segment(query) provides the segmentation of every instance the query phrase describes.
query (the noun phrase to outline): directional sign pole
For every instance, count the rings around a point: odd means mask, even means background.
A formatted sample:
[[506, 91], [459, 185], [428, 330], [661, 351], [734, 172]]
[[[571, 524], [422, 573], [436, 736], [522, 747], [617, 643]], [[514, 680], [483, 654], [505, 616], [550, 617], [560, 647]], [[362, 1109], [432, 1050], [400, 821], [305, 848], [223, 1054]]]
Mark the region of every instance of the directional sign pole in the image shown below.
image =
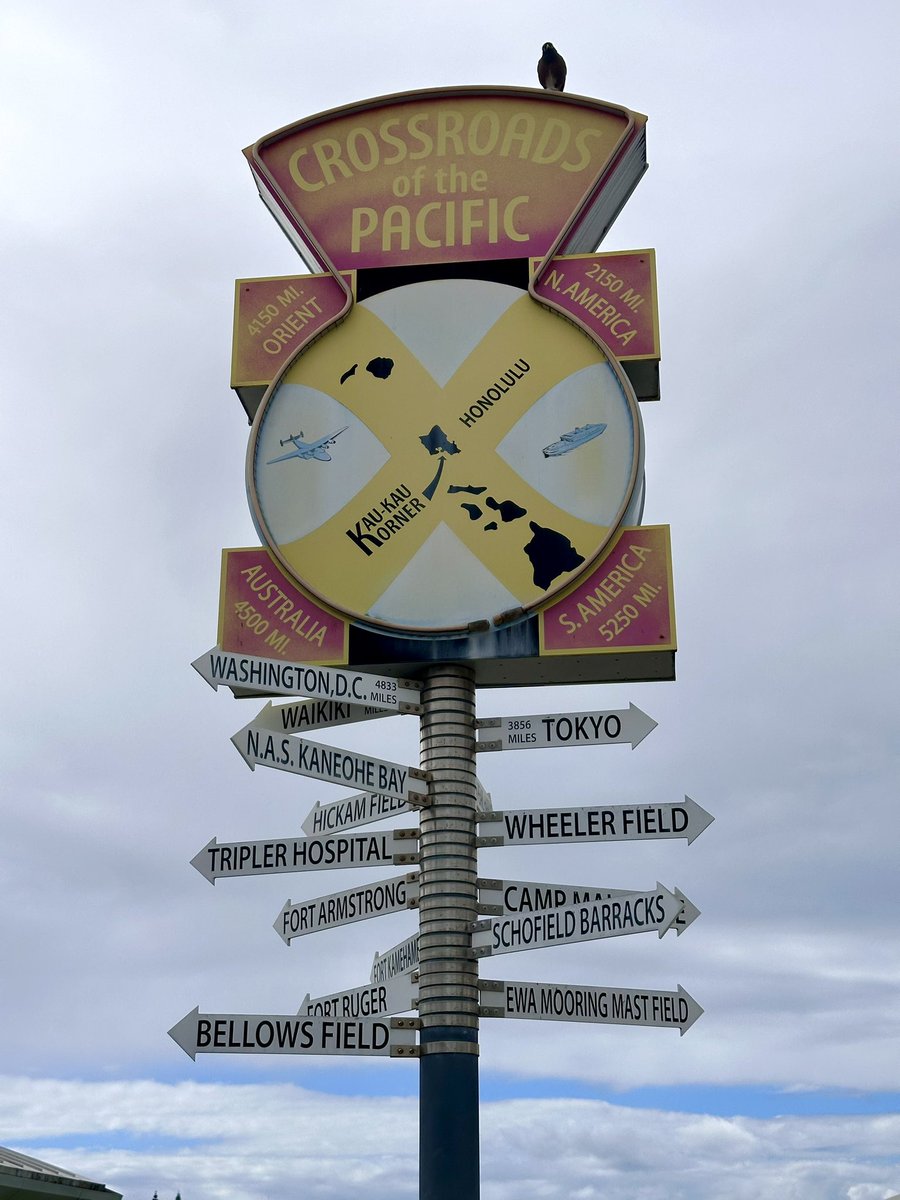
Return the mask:
[[430, 804], [422, 810], [420, 829], [419, 954], [420, 1077], [419, 1200], [475, 1200], [479, 1199], [478, 1032], [479, 996], [477, 965], [471, 945], [471, 924], [477, 916], [475, 698], [474, 673], [465, 666], [443, 665], [429, 668], [421, 694], [420, 765], [430, 780]]

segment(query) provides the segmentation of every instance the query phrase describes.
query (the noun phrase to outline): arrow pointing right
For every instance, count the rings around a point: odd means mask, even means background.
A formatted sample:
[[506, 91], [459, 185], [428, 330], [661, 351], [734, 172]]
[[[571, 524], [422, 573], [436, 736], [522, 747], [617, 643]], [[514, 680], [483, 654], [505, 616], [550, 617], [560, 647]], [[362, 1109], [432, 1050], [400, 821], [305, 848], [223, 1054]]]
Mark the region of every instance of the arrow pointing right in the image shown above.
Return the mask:
[[630, 744], [633, 750], [658, 724], [631, 702], [627, 710], [614, 710], [516, 716], [480, 719], [476, 723], [477, 729], [485, 734], [476, 745], [476, 751], [495, 751], [515, 749], [599, 745]]
[[[566, 906], [632, 895], [635, 889], [608, 888], [603, 886], [536, 882], [531, 880], [477, 879], [479, 912], [493, 916], [514, 916], [524, 913], [533, 913]], [[671, 890], [681, 904], [681, 909], [666, 932], [675, 931], [678, 936], [701, 915], [699, 908], [677, 887]]]
[[703, 1013], [703, 1009], [680, 984], [676, 992], [589, 986], [570, 984], [505, 981], [483, 979], [478, 982], [482, 993], [481, 1016], [678, 1028], [682, 1036]]
[[676, 896], [658, 882], [655, 892], [628, 893], [615, 899], [568, 905], [533, 914], [491, 918], [473, 923], [472, 947], [475, 958], [525, 950], [647, 932], [657, 932], [660, 939], [681, 910], [681, 903]]
[[580, 808], [504, 810], [478, 815], [479, 829], [485, 832], [476, 839], [479, 846], [528, 845], [550, 843], [562, 844], [566, 843], [685, 838], [689, 844], [712, 823], [714, 817], [686, 795], [682, 803], [589, 806]]
[[672, 890], [682, 904], [682, 908], [675, 920], [672, 927], [676, 930], [676, 934], [679, 938], [686, 928], [690, 925], [701, 915], [701, 911], [683, 892], [680, 888], [676, 887]]

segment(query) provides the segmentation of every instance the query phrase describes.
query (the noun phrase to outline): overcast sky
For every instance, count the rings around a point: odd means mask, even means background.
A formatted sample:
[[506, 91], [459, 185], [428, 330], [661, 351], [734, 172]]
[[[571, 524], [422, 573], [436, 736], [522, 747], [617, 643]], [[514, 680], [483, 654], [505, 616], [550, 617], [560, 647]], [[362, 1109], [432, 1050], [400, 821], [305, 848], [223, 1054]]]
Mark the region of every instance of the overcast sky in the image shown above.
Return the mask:
[[[133, 1200], [206, 1200], [387, 1199], [416, 1194], [416, 1065], [360, 1058], [186, 1057], [165, 1031], [196, 1005], [210, 1012], [293, 1012], [303, 998], [365, 983], [372, 957], [414, 931], [405, 913], [283, 944], [271, 926], [284, 902], [350, 887], [378, 871], [206, 882], [188, 863], [205, 842], [295, 835], [310, 806], [341, 791], [263, 768], [251, 774], [228, 740], [258, 707], [209, 690], [189, 664], [216, 640], [220, 549], [257, 544], [242, 485], [247, 422], [229, 383], [233, 279], [295, 273], [301, 264], [260, 202], [240, 149], [273, 130], [317, 111], [397, 90], [478, 83], [533, 86], [541, 43], [551, 38], [569, 61], [569, 89], [648, 113], [649, 171], [605, 241], [607, 250], [657, 249], [664, 399], [643, 409], [647, 446], [647, 522], [671, 525], [679, 644], [676, 683], [480, 693], [479, 716], [640, 706], [660, 724], [640, 746], [483, 755], [478, 768], [497, 808], [694, 798], [717, 818], [698, 841], [482, 851], [481, 875], [616, 887], [679, 886], [703, 912], [684, 936], [621, 938], [506, 957], [492, 976], [689, 991], [706, 1011], [689, 1033], [547, 1022], [481, 1023], [483, 1200], [763, 1200], [884, 1200], [900, 1190], [900, 928], [897, 909], [897, 449], [898, 108], [896, 3], [633, 1], [617, 6], [459, 1], [452, 9], [402, 3], [321, 5], [5, 0], [0, 5], [0, 195], [3, 546], [7, 565], [3, 630], [0, 897], [0, 1142], [106, 1183]], [[333, 732], [334, 743], [413, 763], [419, 741], [412, 717]]]

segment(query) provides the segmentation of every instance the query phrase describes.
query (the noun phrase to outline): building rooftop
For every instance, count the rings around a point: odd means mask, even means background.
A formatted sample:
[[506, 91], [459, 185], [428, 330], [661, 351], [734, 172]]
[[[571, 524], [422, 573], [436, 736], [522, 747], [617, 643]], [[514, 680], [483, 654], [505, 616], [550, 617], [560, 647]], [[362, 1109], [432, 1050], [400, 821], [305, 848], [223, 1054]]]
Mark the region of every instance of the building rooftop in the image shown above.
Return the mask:
[[108, 1189], [105, 1185], [87, 1180], [63, 1169], [8, 1148], [0, 1147], [0, 1200], [38, 1200], [42, 1198], [56, 1197], [71, 1200], [122, 1200], [121, 1194]]

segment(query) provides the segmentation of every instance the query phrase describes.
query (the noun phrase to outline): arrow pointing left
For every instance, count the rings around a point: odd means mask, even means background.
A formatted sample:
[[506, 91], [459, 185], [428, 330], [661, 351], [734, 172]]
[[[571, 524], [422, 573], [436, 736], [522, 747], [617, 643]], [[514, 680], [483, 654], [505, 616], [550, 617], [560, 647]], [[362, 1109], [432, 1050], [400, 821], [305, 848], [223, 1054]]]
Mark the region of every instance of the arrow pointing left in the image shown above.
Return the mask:
[[398, 976], [411, 974], [418, 971], [419, 955], [419, 934], [415, 933], [386, 952], [375, 954], [370, 974], [371, 982], [377, 984], [384, 983]]
[[168, 1031], [171, 1038], [194, 1060], [198, 1053], [330, 1054], [354, 1054], [411, 1057], [419, 1056], [416, 1041], [417, 1020], [413, 1018], [363, 1018], [355, 1020], [304, 1016], [299, 1014], [202, 1014], [197, 1006]]
[[307, 740], [290, 735], [279, 736], [250, 724], [232, 736], [232, 741], [250, 768], [254, 769], [257, 764], [345, 786], [359, 786], [369, 792], [396, 798], [411, 803], [427, 801], [428, 787], [425, 773], [419, 769]]
[[337, 836], [290, 838], [219, 844], [215, 837], [191, 859], [191, 864], [213, 885], [217, 878], [380, 865], [409, 865], [419, 861], [415, 846], [418, 830], [393, 830], [384, 833]]
[[418, 902], [418, 874], [414, 872], [306, 901], [294, 902], [287, 900], [273, 925], [287, 946], [295, 938], [323, 930], [415, 907]]
[[388, 717], [394, 715], [391, 710], [373, 706], [330, 700], [308, 700], [278, 705], [267, 702], [250, 724], [257, 728], [280, 733], [301, 733], [312, 729], [327, 728]]
[[312, 999], [308, 993], [301, 1006], [301, 1012], [308, 1015], [329, 1016], [380, 1016], [393, 1015], [410, 1011], [416, 1006], [418, 999], [418, 986], [409, 975], [399, 975], [378, 984], [370, 984]]
[[398, 712], [419, 712], [421, 684], [416, 681], [374, 675], [338, 668], [317, 666], [235, 653], [213, 647], [191, 664], [215, 691], [221, 685], [268, 694], [301, 696], [373, 706]]

